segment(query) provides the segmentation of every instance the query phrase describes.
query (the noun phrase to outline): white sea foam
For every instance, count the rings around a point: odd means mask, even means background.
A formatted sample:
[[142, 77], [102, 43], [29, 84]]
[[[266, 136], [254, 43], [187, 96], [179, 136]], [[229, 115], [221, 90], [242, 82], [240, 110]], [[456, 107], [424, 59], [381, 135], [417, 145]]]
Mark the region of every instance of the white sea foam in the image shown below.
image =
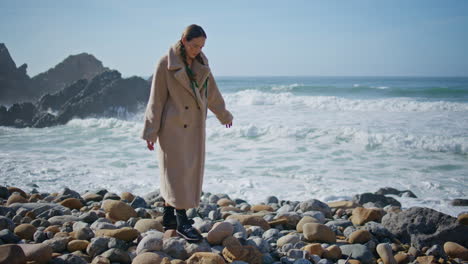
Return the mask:
[[302, 86], [303, 86], [303, 84], [293, 83], [294, 84], [286, 85], [276, 85], [272, 86], [271, 90], [276, 91], [288, 91], [292, 90], [297, 87]]
[[376, 111], [401, 112], [416, 112], [439, 111], [468, 111], [468, 103], [441, 101], [436, 101], [432, 102], [426, 101], [420, 101], [410, 98], [396, 98], [374, 99], [352, 99], [333, 96], [299, 96], [289, 92], [279, 93], [267, 93], [256, 90], [246, 90], [224, 96], [230, 104], [243, 105], [281, 105], [300, 106], [305, 105], [313, 109], [333, 111], [359, 111], [363, 112]]

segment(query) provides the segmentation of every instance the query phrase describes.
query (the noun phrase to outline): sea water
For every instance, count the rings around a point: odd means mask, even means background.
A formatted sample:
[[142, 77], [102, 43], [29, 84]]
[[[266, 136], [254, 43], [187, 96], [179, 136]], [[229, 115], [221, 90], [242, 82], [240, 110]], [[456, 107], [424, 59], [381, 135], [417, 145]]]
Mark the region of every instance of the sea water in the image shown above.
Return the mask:
[[[300, 201], [313, 198], [326, 202], [347, 199], [364, 192], [374, 192], [383, 187], [391, 187], [401, 190], [411, 190], [419, 198], [393, 197], [401, 202], [403, 207], [424, 206], [455, 216], [468, 208], [451, 206], [450, 201], [457, 198], [468, 199], [468, 78], [370, 77], [217, 77], [217, 82], [229, 109], [234, 116], [233, 127], [225, 128], [211, 112], [207, 118], [206, 162], [203, 191], [214, 193], [226, 193], [232, 198], [241, 198], [253, 203], [263, 202], [267, 196], [274, 195], [281, 199]], [[0, 184], [19, 187], [29, 191], [35, 188], [40, 191], [60, 191], [64, 186], [81, 192], [102, 188], [118, 193], [126, 191], [142, 195], [159, 188], [159, 173], [156, 152], [146, 149], [146, 142], [139, 138], [143, 122], [144, 103], [138, 113], [128, 113], [122, 110], [119, 118], [99, 118], [73, 119], [65, 125], [45, 128], [18, 128], [0, 127]]]

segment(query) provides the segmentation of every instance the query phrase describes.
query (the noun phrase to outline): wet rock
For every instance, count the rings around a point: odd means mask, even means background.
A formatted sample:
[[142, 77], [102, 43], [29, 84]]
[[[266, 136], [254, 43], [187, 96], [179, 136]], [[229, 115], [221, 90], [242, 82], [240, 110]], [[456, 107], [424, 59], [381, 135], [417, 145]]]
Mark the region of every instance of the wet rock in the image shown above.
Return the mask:
[[390, 213], [383, 217], [382, 221], [382, 225], [395, 235], [401, 242], [415, 245], [417, 248], [421, 248], [425, 246], [431, 246], [435, 244], [443, 244], [449, 241], [464, 245], [468, 245], [468, 236], [464, 235], [468, 233], [468, 226], [458, 224], [455, 218], [450, 216], [428, 208], [413, 207], [398, 213]]

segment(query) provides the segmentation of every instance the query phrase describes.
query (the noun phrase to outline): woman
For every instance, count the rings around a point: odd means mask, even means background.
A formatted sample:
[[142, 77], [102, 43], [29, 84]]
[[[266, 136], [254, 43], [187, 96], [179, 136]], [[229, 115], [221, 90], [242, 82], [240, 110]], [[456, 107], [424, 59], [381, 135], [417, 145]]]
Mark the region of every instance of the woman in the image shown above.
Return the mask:
[[148, 150], [154, 150], [154, 143], [158, 141], [157, 147], [160, 171], [160, 192], [165, 201], [163, 216], [163, 225], [165, 230], [176, 229], [177, 233], [189, 241], [198, 241], [203, 238], [192, 226], [193, 220], [187, 218], [186, 209], [198, 207], [202, 190], [205, 156], [205, 129], [206, 117], [208, 108], [214, 113], [220, 122], [228, 128], [232, 125], [233, 116], [225, 107], [225, 103], [208, 65], [208, 60], [201, 50], [204, 46], [207, 37], [203, 29], [197, 25], [190, 25], [185, 29], [180, 40], [170, 48], [168, 54], [161, 58], [153, 76], [150, 95], [145, 114], [144, 125], [141, 138], [147, 141]]

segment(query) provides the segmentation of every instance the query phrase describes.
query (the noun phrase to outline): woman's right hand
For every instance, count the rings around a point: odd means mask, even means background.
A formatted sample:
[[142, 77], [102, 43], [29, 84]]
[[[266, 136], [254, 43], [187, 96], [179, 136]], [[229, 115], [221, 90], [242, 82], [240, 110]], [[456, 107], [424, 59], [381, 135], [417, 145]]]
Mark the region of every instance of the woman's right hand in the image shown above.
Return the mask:
[[154, 142], [152, 142], [148, 140], [146, 140], [147, 144], [147, 148], [151, 151], [155, 150], [154, 149]]

